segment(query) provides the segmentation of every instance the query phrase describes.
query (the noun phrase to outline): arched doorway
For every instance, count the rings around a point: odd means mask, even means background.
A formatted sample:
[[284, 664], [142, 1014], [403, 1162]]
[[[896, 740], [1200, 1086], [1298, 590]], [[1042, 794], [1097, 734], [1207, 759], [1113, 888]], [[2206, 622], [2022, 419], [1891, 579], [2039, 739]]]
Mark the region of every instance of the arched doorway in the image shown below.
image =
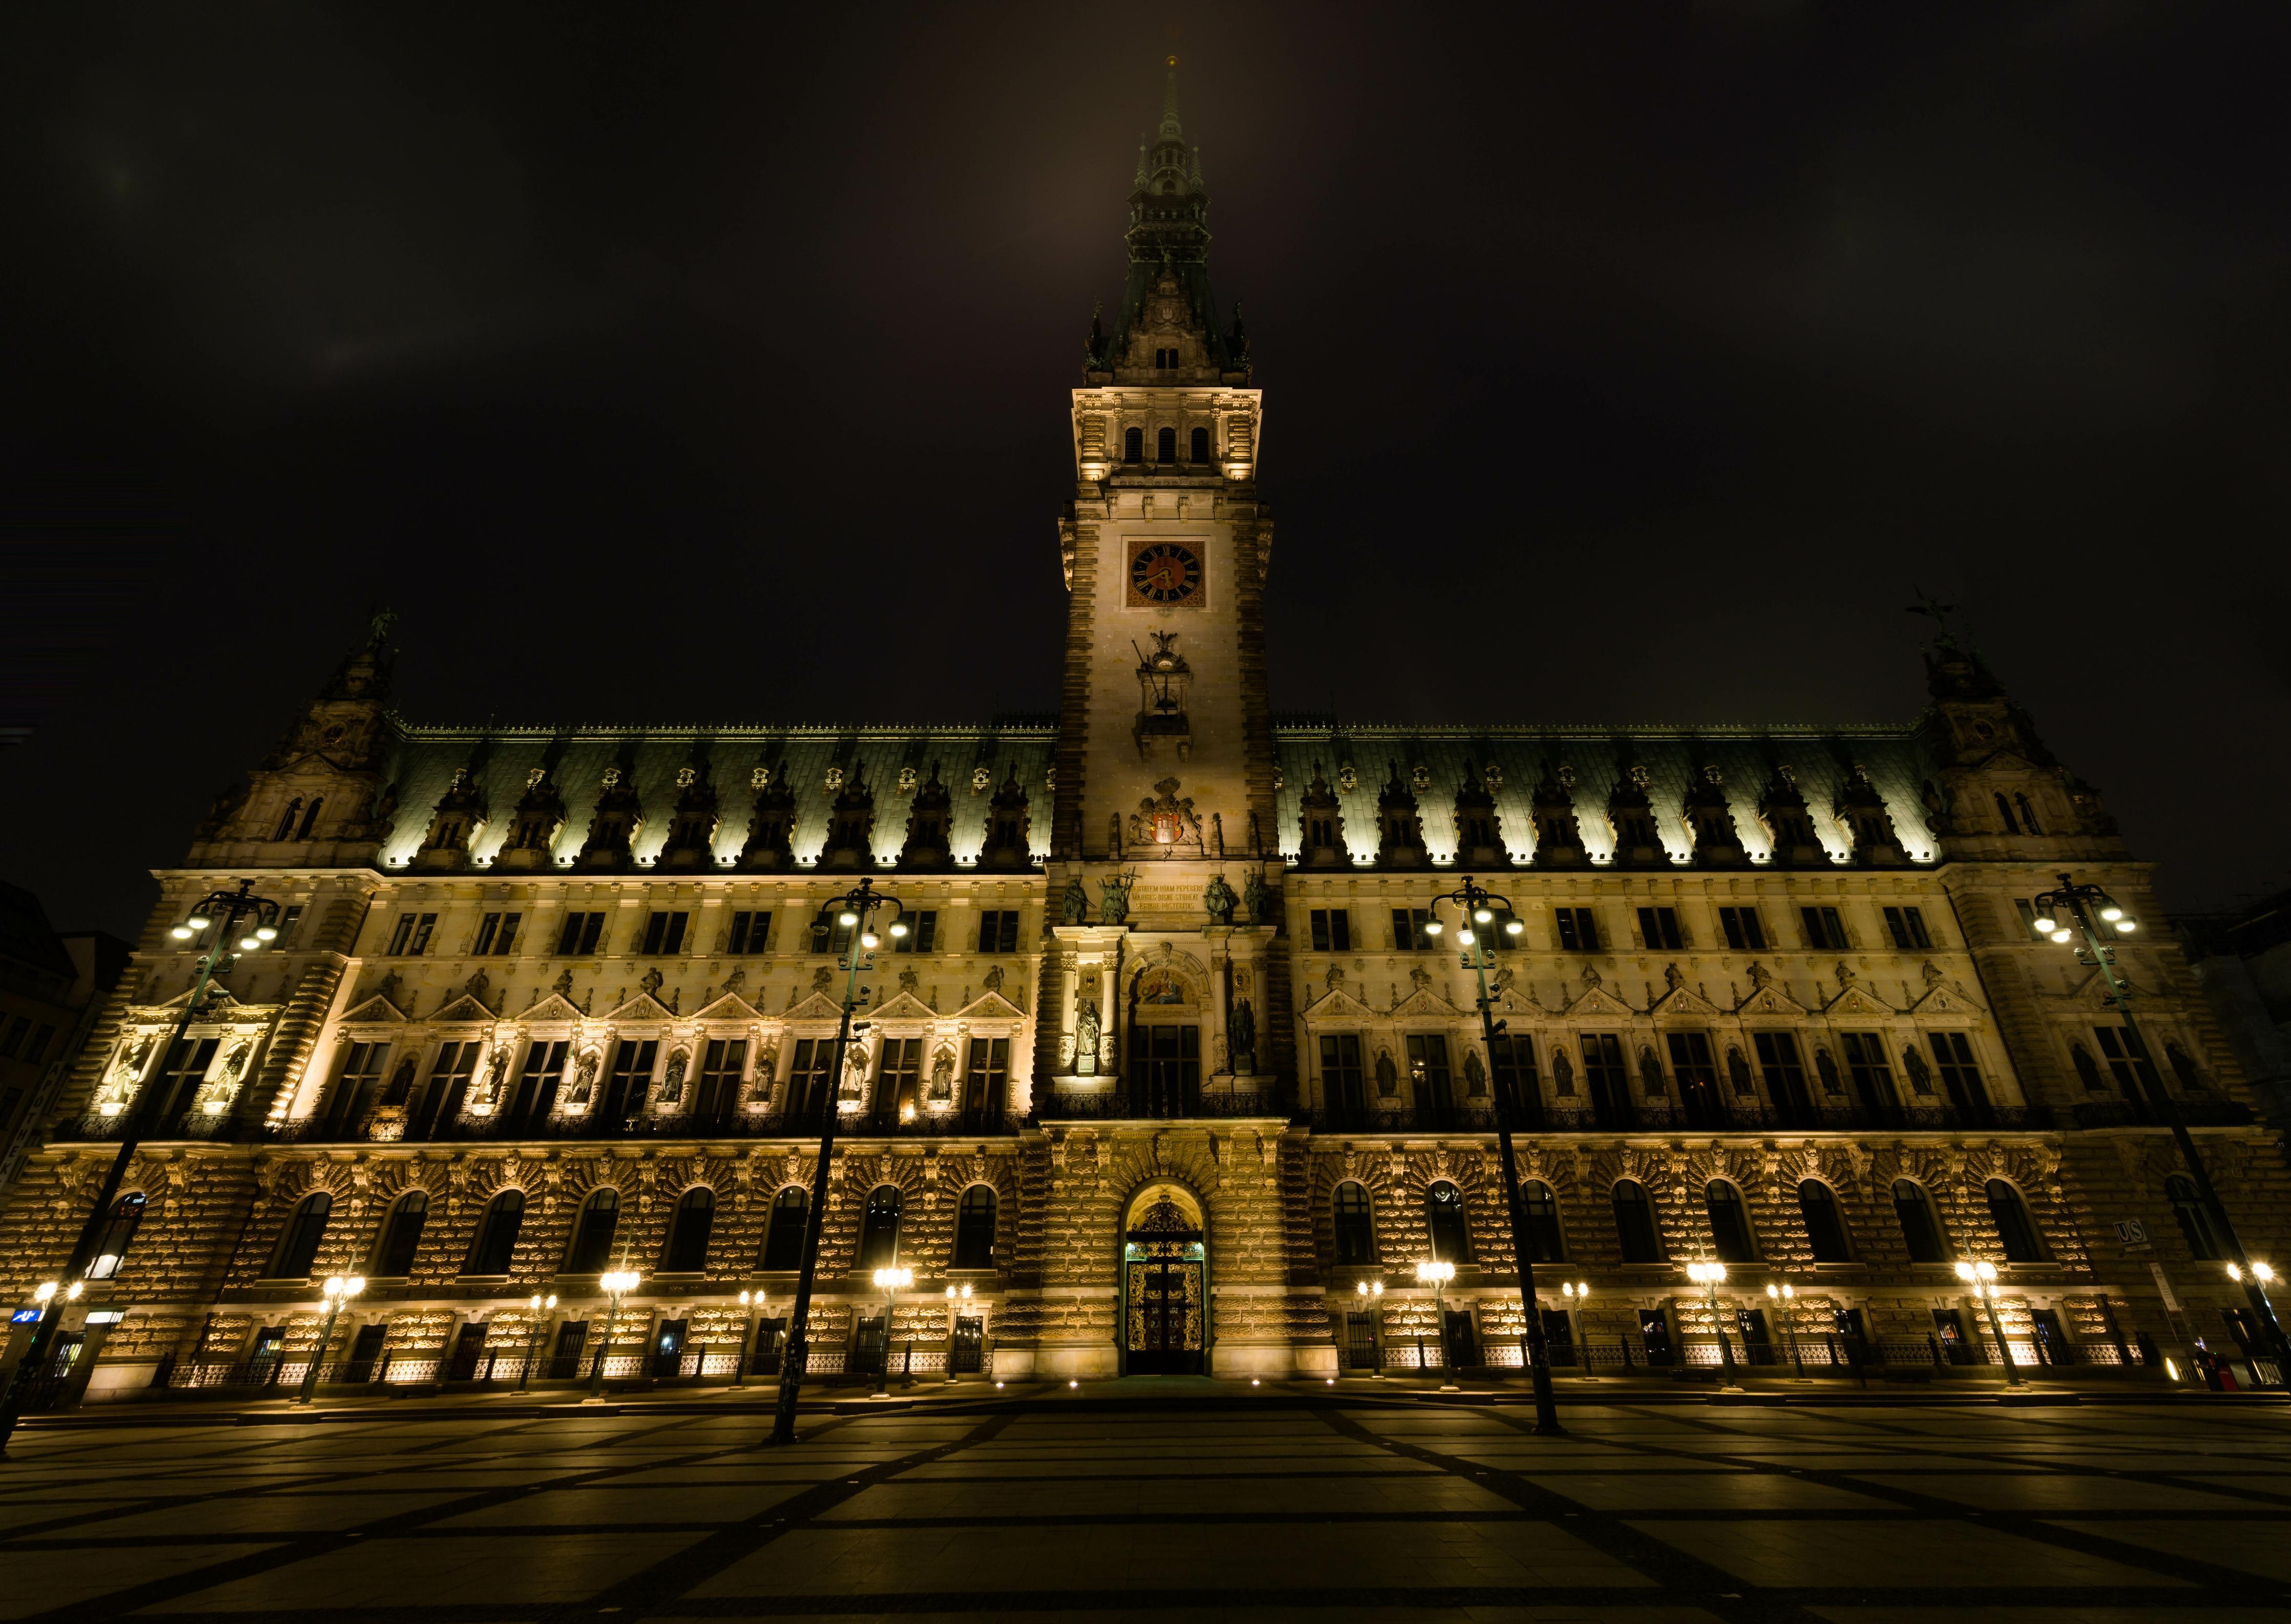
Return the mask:
[[1123, 1228], [1121, 1366], [1124, 1374], [1199, 1374], [1206, 1372], [1210, 1325], [1203, 1222], [1200, 1205], [1189, 1192], [1171, 1184], [1155, 1184], [1139, 1192], [1130, 1202]]

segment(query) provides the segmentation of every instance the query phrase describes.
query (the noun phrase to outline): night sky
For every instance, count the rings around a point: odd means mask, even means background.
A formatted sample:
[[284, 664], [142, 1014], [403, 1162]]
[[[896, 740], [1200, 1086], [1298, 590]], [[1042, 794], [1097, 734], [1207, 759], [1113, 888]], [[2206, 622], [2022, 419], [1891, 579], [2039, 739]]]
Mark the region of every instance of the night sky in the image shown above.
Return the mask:
[[1912, 584], [1962, 603], [1980, 645], [2066, 763], [2101, 787], [2175, 908], [2213, 907], [2291, 876], [2284, 552], [2291, 240], [2283, 188], [2291, 14], [2279, 5], [1829, 6], [1746, 1], [1705, 5], [831, 8], [824, 22], [768, 6], [55, 5], [7, 18], [0, 452], [8, 535], [0, 719], [35, 730], [0, 759], [0, 876], [39, 890], [59, 925], [133, 932], [211, 795], [259, 759], [382, 600], [400, 611], [399, 708], [423, 722], [956, 722], [1054, 706], [1062, 592], [1053, 524], [1072, 486], [1066, 408], [1093, 300], [1119, 295], [1129, 177], [1175, 48], [1186, 135], [1202, 146], [1219, 299], [1243, 299], [1268, 410], [1261, 487], [1278, 515], [1268, 612], [1274, 707], [1372, 721], [1837, 722], [1908, 719], [1923, 703]]

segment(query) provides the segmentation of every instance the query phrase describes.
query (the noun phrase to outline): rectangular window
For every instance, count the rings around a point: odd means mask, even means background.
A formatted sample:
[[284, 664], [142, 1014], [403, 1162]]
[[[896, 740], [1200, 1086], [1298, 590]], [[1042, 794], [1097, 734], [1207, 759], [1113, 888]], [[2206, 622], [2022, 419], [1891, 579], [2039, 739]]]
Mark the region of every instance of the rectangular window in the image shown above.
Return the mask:
[[1496, 1037], [1491, 1047], [1491, 1060], [1499, 1102], [1514, 1108], [1539, 1101], [1539, 1084], [1532, 1038], [1523, 1035]]
[[1903, 949], [1930, 948], [1933, 944], [1918, 907], [1888, 907], [1883, 910], [1888, 931], [1895, 946]]
[[964, 1109], [973, 1112], [1000, 1110], [1007, 1096], [1009, 1040], [1006, 1038], [973, 1038], [970, 1043], [964, 1087]]
[[840, 958], [845, 955], [851, 945], [855, 927], [840, 924], [832, 916], [824, 916], [815, 921], [811, 930], [810, 951], [816, 954], [832, 954]]
[[1805, 906], [1801, 910], [1807, 946], [1818, 949], [1844, 950], [1849, 947], [1838, 909], [1834, 907]]
[[934, 951], [937, 917], [936, 910], [920, 910], [901, 916], [908, 927], [905, 935], [894, 938], [894, 951], [900, 953], [929, 953]]
[[605, 917], [603, 912], [575, 912], [567, 914], [561, 930], [558, 950], [559, 956], [583, 956], [594, 953], [598, 948], [602, 933]]
[[42, 1022], [33, 1033], [22, 1058], [28, 1063], [37, 1063], [43, 1060], [55, 1032], [54, 1025]]
[[1588, 1032], [1580, 1036], [1586, 1084], [1596, 1098], [1627, 1100], [1628, 1081], [1620, 1035]]
[[291, 905], [283, 909], [277, 928], [278, 933], [272, 945], [275, 949], [286, 948], [305, 910], [303, 905]]
[[805, 1038], [796, 1042], [788, 1096], [789, 1110], [818, 1109], [831, 1098], [830, 1086], [832, 1080], [834, 1040]]
[[407, 953], [416, 917], [409, 913], [399, 916], [393, 928], [387, 950], [389, 956], [403, 956]]
[[1600, 946], [1594, 910], [1588, 908], [1558, 908], [1555, 912], [1557, 936], [1561, 948], [1565, 951], [1598, 952]]
[[425, 954], [433, 935], [438, 916], [435, 913], [423, 913], [418, 916], [406, 952], [410, 956], [419, 956]]
[[1324, 1103], [1333, 1108], [1359, 1109], [1367, 1103], [1366, 1080], [1360, 1037], [1355, 1034], [1323, 1034], [1319, 1040]]
[[1718, 911], [1722, 931], [1730, 948], [1740, 950], [1762, 951], [1767, 947], [1760, 917], [1755, 907], [1721, 908]]
[[1636, 910], [1644, 945], [1649, 948], [1679, 949], [1683, 945], [1675, 908], [1665, 907], [1642, 907]]
[[1893, 1075], [1884, 1039], [1877, 1034], [1845, 1033], [1839, 1035], [1855, 1092], [1867, 1104], [1893, 1104]]
[[1944, 1087], [1953, 1103], [1962, 1108], [1969, 1105], [1985, 1103], [1986, 1096], [1975, 1059], [1966, 1036], [1961, 1032], [1939, 1031], [1929, 1034], [1930, 1044]]
[[977, 950], [983, 953], [1010, 953], [1017, 950], [1019, 914], [1017, 910], [989, 910], [981, 911]]
[[1394, 949], [1397, 951], [1424, 951], [1432, 948], [1432, 940], [1426, 928], [1431, 918], [1430, 910], [1424, 908], [1394, 908], [1392, 912]]
[[1770, 1098], [1779, 1106], [1805, 1103], [1807, 1100], [1799, 1051], [1794, 1036], [1788, 1032], [1769, 1032], [1754, 1033], [1754, 1044]]
[[923, 1039], [918, 1038], [888, 1038], [883, 1043], [877, 1098], [879, 1108], [896, 1108], [903, 1116], [911, 1115], [918, 1104], [922, 1063]]
[[475, 956], [508, 956], [511, 955], [521, 916], [516, 913], [488, 913], [483, 916], [471, 952]]
[[1419, 1092], [1419, 1104], [1438, 1103], [1444, 1106], [1450, 1102], [1451, 1076], [1446, 1037], [1437, 1034], [1408, 1034], [1405, 1040], [1411, 1076]]
[[706, 1043], [699, 1080], [696, 1110], [703, 1118], [718, 1118], [729, 1111], [737, 1096], [746, 1063], [747, 1041], [740, 1039], [711, 1039]]
[[29, 1017], [19, 1016], [8, 1026], [4, 1036], [0, 1036], [0, 1058], [13, 1058], [17, 1056], [31, 1025]]
[[772, 914], [768, 911], [738, 911], [733, 915], [727, 950], [733, 956], [760, 954], [766, 951]]
[[390, 1045], [385, 1043], [353, 1043], [349, 1047], [330, 1107], [329, 1121], [353, 1124], [362, 1116], [380, 1087]]
[[1347, 952], [1351, 950], [1351, 939], [1348, 910], [1345, 908], [1311, 909], [1310, 921], [1313, 950], [1323, 952]]
[[648, 955], [673, 955], [680, 952], [689, 921], [689, 913], [682, 911], [654, 912], [648, 918], [645, 932], [643, 952]]
[[2129, 1027], [2102, 1026], [2094, 1028], [2095, 1036], [2108, 1067], [2122, 1092], [2128, 1097], [2143, 1100], [2149, 1096], [2134, 1089], [2134, 1072], [2139, 1084], [2150, 1091], [2158, 1088], [2158, 1076], [2136, 1031]]

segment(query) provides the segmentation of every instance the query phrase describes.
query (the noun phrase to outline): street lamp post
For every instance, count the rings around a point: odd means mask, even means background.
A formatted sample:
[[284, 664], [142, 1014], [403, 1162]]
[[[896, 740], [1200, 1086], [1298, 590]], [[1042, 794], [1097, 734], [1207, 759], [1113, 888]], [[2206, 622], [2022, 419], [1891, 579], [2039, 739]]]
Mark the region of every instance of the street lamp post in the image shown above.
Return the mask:
[[951, 1386], [957, 1380], [954, 1357], [958, 1321], [961, 1304], [968, 1302], [973, 1293], [972, 1284], [966, 1283], [958, 1287], [951, 1284], [945, 1289], [948, 1308], [948, 1326], [945, 1353], [945, 1381]]
[[1775, 1305], [1775, 1311], [1781, 1318], [1796, 1374], [1794, 1380], [1804, 1381], [1808, 1380], [1805, 1375], [1795, 1329], [1794, 1307], [1795, 1287], [1789, 1284], [1777, 1284], [1769, 1283], [1765, 1292]]
[[1416, 1264], [1416, 1276], [1419, 1284], [1429, 1284], [1435, 1293], [1436, 1340], [1443, 1353], [1441, 1391], [1459, 1390], [1459, 1383], [1456, 1382], [1446, 1335], [1444, 1315], [1444, 1287], [1454, 1276], [1455, 1266], [1452, 1262], [1427, 1259]]
[[529, 1315], [526, 1352], [517, 1390], [522, 1392], [527, 1390], [531, 1367], [535, 1356], [543, 1314], [556, 1308], [559, 1299], [552, 1293], [545, 1296], [535, 1294], [528, 1300]]
[[[148, 1082], [164, 1069], [204, 1006], [207, 987], [224, 958], [258, 950], [277, 937], [278, 903], [253, 894], [253, 880], [245, 880], [236, 892], [213, 892], [170, 932], [177, 941], [193, 942], [221, 924], [197, 963], [197, 974], [181, 1016], [125, 1112], [118, 1148], [61, 1273], [68, 1281], [84, 1278], [105, 1228], [112, 1204], [143, 1133], [153, 1127], [157, 1104]], [[31, 1400], [61, 1324], [63, 1304], [52, 1295], [15, 1375], [0, 1399], [0, 1452], [4, 1452], [28, 1403]], [[233, 945], [243, 921], [253, 923]]]
[[1385, 1377], [1380, 1300], [1385, 1289], [1383, 1282], [1379, 1279], [1373, 1282], [1364, 1280], [1355, 1281], [1356, 1294], [1371, 1314], [1375, 1356], [1372, 1376], [1379, 1380]]
[[2274, 1352], [2280, 1368], [2291, 1374], [2291, 1344], [2253, 1269], [2253, 1265], [2215, 1187], [2178, 1106], [2158, 1078], [2150, 1084], [2151, 1052], [2138, 1034], [2130, 1006], [2131, 988], [2115, 968], [2115, 951], [2101, 936], [2094, 920], [2110, 926], [2118, 935], [2131, 935], [2137, 923], [2100, 886], [2077, 884], [2063, 872], [2059, 888], [2035, 898], [2035, 928], [2059, 945], [2075, 944], [2078, 960], [2100, 971], [2111, 1002], [2134, 1040], [2127, 1066], [2136, 1092], [2171, 1132], [2203, 1205], [2220, 1229], [2230, 1262], [2235, 1265], [2263, 1337]]
[[872, 1276], [874, 1285], [884, 1293], [886, 1300], [880, 1364], [877, 1389], [871, 1397], [888, 1398], [888, 1366], [897, 1291], [912, 1287], [913, 1276], [911, 1268], [895, 1267], [878, 1268]]
[[639, 1276], [634, 1271], [623, 1269], [606, 1273], [599, 1278], [599, 1287], [608, 1295], [609, 1306], [607, 1323], [594, 1361], [590, 1393], [585, 1402], [602, 1402], [605, 1366], [623, 1296], [639, 1283]]
[[1996, 1266], [1987, 1260], [1971, 1261], [1959, 1260], [1955, 1266], [1955, 1273], [1974, 1292], [1987, 1310], [1995, 1342], [2006, 1370], [2008, 1385], [2017, 1387], [2024, 1384], [2002, 1328], [2001, 1315], [1995, 1294], [1994, 1285], [1997, 1276]]
[[[2265, 1287], [2275, 1280], [2276, 1276], [2270, 1264], [2262, 1260], [2251, 1260], [2248, 1270], [2249, 1279], [2246, 1281], [2245, 1271], [2233, 1262], [2226, 1263], [2226, 1271], [2230, 1277], [2256, 1292], [2266, 1305], [2271, 1317], [2273, 1312], [2271, 1300], [2267, 1297]], [[2279, 1376], [2287, 1385], [2291, 1385], [2291, 1365], [2279, 1364]], [[2258, 1385], [2258, 1375], [2255, 1370], [2255, 1386]]]
[[[1563, 1282], [1561, 1288], [1563, 1298], [1572, 1312], [1580, 1312], [1587, 1306], [1589, 1294], [1588, 1282], [1580, 1281], [1572, 1283]], [[1580, 1380], [1598, 1380], [1592, 1364], [1592, 1348], [1588, 1331], [1584, 1329], [1580, 1339], [1581, 1352]]]
[[334, 1276], [323, 1281], [322, 1291], [327, 1307], [316, 1345], [309, 1360], [295, 1403], [305, 1405], [311, 1403], [339, 1312], [343, 1306], [362, 1293], [365, 1284], [363, 1277]]
[[814, 1173], [797, 1286], [790, 1317], [790, 1333], [784, 1351], [771, 1443], [793, 1444], [799, 1394], [808, 1358], [808, 1318], [824, 1216], [832, 1149], [838, 1119], [840, 1085], [855, 1010], [861, 993], [857, 980], [860, 970], [872, 964], [871, 953], [880, 942], [872, 924], [876, 913], [887, 905], [895, 911], [889, 932], [895, 938], [906, 934], [902, 905], [896, 898], [873, 891], [872, 878], [863, 878], [853, 890], [823, 906], [816, 923], [824, 926], [831, 922], [849, 933], [846, 964], [847, 983], [827, 1084], [819, 1148]]
[[1507, 898], [1491, 892], [1467, 876], [1457, 891], [1434, 900], [1427, 932], [1436, 937], [1443, 930], [1438, 909], [1442, 901], [1454, 904], [1460, 914], [1456, 940], [1464, 952], [1464, 965], [1476, 972], [1477, 1001], [1497, 1104], [1495, 1116], [1508, 1222], [1525, 1327], [1525, 1352], [1534, 1395], [1537, 1434], [1558, 1436], [1563, 1430], [1556, 1415], [1548, 1364], [1548, 1352], [1534, 1284], [1531, 1250], [1527, 1243], [1511, 1129], [1512, 1116], [1520, 1104], [1509, 1097], [1507, 1077], [1516, 1074], [1496, 1065], [1498, 1039], [1506, 1036], [1506, 1023], [1496, 1020], [1487, 978], [1493, 953], [1486, 934], [1496, 930], [1499, 913], [1502, 931], [1515, 938], [1523, 929]]
[[744, 1309], [744, 1321], [738, 1363], [730, 1385], [731, 1389], [744, 1389], [751, 1359], [751, 1348], [756, 1319], [765, 1302], [765, 1292], [759, 1291], [743, 1291], [737, 1298]]
[[1685, 1267], [1689, 1278], [1705, 1288], [1714, 1332], [1719, 1341], [1724, 1391], [1740, 1391], [1739, 1376], [1731, 1351], [1731, 1345], [1724, 1326], [1718, 1288], [1726, 1280], [1726, 1266], [1720, 1261], [1689, 1262]]

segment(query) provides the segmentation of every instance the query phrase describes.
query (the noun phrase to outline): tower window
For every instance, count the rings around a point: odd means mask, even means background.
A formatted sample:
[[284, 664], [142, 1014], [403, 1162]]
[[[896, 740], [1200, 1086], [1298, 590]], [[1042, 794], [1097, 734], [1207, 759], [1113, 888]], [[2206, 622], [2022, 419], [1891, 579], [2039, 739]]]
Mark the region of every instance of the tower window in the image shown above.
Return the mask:
[[1901, 948], [1928, 948], [1933, 944], [1917, 906], [1885, 907], [1883, 911], [1887, 928], [1895, 946]]
[[1555, 910], [1555, 922], [1561, 949], [1568, 951], [1597, 952], [1600, 947], [1595, 916], [1589, 908], [1560, 908]]
[[1849, 945], [1838, 908], [1832, 907], [1806, 906], [1800, 908], [1807, 946], [1817, 949], [1846, 950]]
[[1722, 930], [1731, 948], [1747, 950], [1763, 950], [1766, 945], [1761, 920], [1754, 906], [1737, 908], [1721, 908], [1718, 912]]
[[977, 950], [984, 953], [1009, 953], [1017, 950], [1019, 925], [1019, 911], [989, 909], [981, 911]]
[[562, 956], [590, 955], [599, 949], [606, 916], [601, 912], [575, 912], [567, 915], [562, 926], [557, 952]]
[[1190, 460], [1197, 464], [1210, 461], [1210, 432], [1206, 427], [1196, 427], [1191, 430], [1190, 444]]
[[1348, 909], [1343, 908], [1310, 910], [1310, 927], [1314, 951], [1349, 952], [1352, 945]]
[[1638, 908], [1637, 914], [1644, 944], [1650, 948], [1679, 949], [1683, 945], [1675, 908], [1660, 907]]
[[1157, 463], [1163, 465], [1173, 465], [1177, 460], [1176, 447], [1177, 438], [1175, 428], [1162, 428], [1157, 433]]
[[1140, 464], [1143, 460], [1143, 442], [1142, 428], [1131, 428], [1124, 430], [1123, 444], [1123, 461], [1128, 464]]

